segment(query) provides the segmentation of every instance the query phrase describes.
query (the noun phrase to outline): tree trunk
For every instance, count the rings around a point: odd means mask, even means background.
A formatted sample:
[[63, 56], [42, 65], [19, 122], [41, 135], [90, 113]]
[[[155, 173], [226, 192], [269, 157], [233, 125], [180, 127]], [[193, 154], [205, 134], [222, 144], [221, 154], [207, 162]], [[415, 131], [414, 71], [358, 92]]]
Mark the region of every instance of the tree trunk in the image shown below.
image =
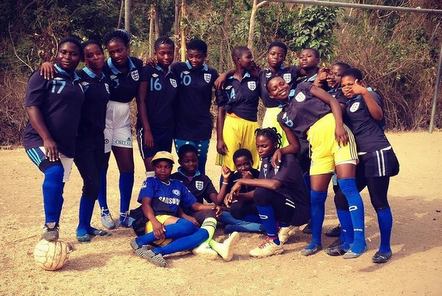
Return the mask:
[[148, 43], [149, 41], [148, 53], [148, 57], [151, 57], [153, 53], [154, 40], [155, 22], [155, 5], [153, 4], [151, 4], [150, 9], [149, 16], [150, 14], [149, 29], [149, 38]]
[[121, 0], [120, 10], [119, 15], [117, 27], [117, 29], [120, 29], [122, 20], [123, 13], [124, 7], [124, 0]]
[[180, 0], [175, 0], [175, 7], [174, 24], [173, 29], [174, 27], [174, 32], [175, 50], [175, 57], [178, 57], [179, 53], [179, 48], [178, 43], [180, 31]]
[[249, 28], [248, 41], [247, 45], [252, 51], [253, 53], [253, 42], [255, 23], [255, 19], [258, 8], [265, 4], [267, 1], [258, 2], [260, 1], [258, 0], [253, 0], [253, 4], [250, 19]]
[[181, 5], [181, 11], [180, 20], [181, 18], [180, 25], [180, 50], [181, 60], [183, 63], [186, 59], [186, 33], [185, 31], [186, 27], [184, 23], [184, 21], [186, 17], [186, 1], [184, 0], [182, 0]]
[[130, 13], [131, 5], [131, 0], [125, 0], [125, 30], [129, 33], [130, 33], [130, 29], [131, 17]]

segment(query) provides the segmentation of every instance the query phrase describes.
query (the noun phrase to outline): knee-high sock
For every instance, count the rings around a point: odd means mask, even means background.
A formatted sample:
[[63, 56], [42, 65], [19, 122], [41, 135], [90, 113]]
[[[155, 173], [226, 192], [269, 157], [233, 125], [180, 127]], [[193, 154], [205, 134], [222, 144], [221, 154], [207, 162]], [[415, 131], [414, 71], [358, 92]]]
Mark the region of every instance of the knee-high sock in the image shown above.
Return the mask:
[[133, 187], [134, 183], [134, 172], [123, 172], [121, 173], [120, 174], [119, 182], [120, 196], [120, 214], [126, 213], [129, 209], [132, 192]]
[[324, 219], [325, 211], [325, 201], [327, 196], [327, 192], [312, 191], [310, 192], [311, 200], [311, 223], [312, 239], [310, 245], [313, 247], [319, 245], [321, 245], [321, 241], [322, 227]]
[[[189, 221], [185, 219], [179, 219], [176, 223], [165, 226], [165, 237], [168, 238], [174, 239], [190, 235], [198, 228]], [[136, 242], [139, 246], [144, 245], [151, 244], [158, 239], [155, 237], [153, 232], [150, 232], [136, 238]]]
[[390, 240], [393, 220], [391, 209], [388, 207], [389, 208], [377, 209], [377, 215], [380, 232], [380, 246], [379, 251], [383, 253], [390, 252], [391, 252]]
[[98, 196], [98, 202], [101, 210], [108, 210], [107, 197], [107, 174], [108, 166], [106, 165], [107, 166], [103, 167], [100, 173], [100, 188]]
[[164, 255], [182, 251], [191, 250], [197, 247], [209, 237], [209, 234], [207, 230], [203, 228], [200, 228], [191, 234], [177, 239], [173, 241], [167, 245], [163, 247], [157, 247], [152, 250], [156, 254], [160, 254]]
[[364, 251], [366, 247], [365, 240], [365, 233], [364, 212], [364, 208], [362, 199], [357, 188], [355, 178], [349, 178], [347, 179], [338, 179], [338, 183], [349, 204], [349, 209], [352, 221], [354, 233], [354, 237], [353, 242], [351, 249], [353, 252], [360, 253]]
[[211, 217], [209, 217], [204, 220], [201, 226], [201, 228], [206, 230], [208, 233], [208, 239], [201, 244], [208, 244], [212, 239], [216, 229], [217, 224], [217, 220], [215, 218]]
[[82, 196], [80, 200], [79, 215], [79, 223], [77, 229], [77, 235], [83, 235], [87, 234], [91, 226], [90, 225], [91, 220], [93, 212], [95, 201], [95, 200], [91, 198], [86, 196]]
[[337, 214], [341, 227], [341, 236], [340, 234], [341, 246], [346, 250], [348, 250], [353, 240], [354, 235], [352, 222], [350, 212], [347, 210], [337, 209]]
[[275, 243], [279, 245], [280, 243], [279, 239], [278, 238], [278, 233], [277, 222], [275, 216], [274, 211], [272, 207], [268, 205], [268, 206], [257, 205], [256, 207], [258, 211], [261, 222], [265, 230], [268, 237], [272, 239]]
[[62, 195], [63, 187], [63, 180], [64, 170], [61, 165], [55, 165], [47, 168], [44, 173], [44, 181], [42, 186], [43, 196], [45, 215], [45, 223], [49, 223], [54, 222], [58, 223], [60, 218], [62, 203], [63, 205], [63, 199]]

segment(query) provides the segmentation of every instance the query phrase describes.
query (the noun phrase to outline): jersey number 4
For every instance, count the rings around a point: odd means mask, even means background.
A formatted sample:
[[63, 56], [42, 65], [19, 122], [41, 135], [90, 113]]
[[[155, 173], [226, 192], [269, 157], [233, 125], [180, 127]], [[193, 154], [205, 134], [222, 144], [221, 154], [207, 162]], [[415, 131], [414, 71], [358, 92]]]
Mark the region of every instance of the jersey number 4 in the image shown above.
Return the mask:
[[53, 80], [52, 83], [51, 93], [55, 93], [60, 94], [64, 88], [66, 84], [66, 81], [60, 80]]

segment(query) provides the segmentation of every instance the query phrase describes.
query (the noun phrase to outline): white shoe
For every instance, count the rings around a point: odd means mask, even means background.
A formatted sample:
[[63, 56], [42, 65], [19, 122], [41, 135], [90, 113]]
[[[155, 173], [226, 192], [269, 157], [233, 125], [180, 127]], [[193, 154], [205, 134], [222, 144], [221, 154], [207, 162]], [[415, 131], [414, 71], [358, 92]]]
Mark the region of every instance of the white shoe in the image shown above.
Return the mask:
[[292, 226], [282, 227], [281, 227], [278, 233], [278, 237], [281, 243], [282, 244], [286, 243], [290, 237], [294, 235], [299, 228], [291, 225]]
[[215, 241], [210, 242], [213, 249], [222, 257], [224, 261], [228, 261], [232, 260], [233, 256], [233, 248], [240, 238], [240, 234], [238, 232], [234, 232], [230, 234], [230, 235], [223, 243], [219, 243]]
[[196, 248], [192, 250], [192, 253], [195, 255], [203, 257], [210, 260], [216, 260], [218, 256], [218, 253], [211, 248], [208, 243], [203, 243]]
[[268, 238], [260, 245], [257, 248], [253, 249], [249, 252], [250, 256], [259, 258], [266, 257], [283, 253], [284, 251], [282, 244], [278, 245], [272, 240]]
[[112, 217], [108, 209], [106, 209], [102, 208], [101, 213], [101, 222], [104, 228], [105, 227], [107, 229], [114, 229], [116, 226], [115, 222]]

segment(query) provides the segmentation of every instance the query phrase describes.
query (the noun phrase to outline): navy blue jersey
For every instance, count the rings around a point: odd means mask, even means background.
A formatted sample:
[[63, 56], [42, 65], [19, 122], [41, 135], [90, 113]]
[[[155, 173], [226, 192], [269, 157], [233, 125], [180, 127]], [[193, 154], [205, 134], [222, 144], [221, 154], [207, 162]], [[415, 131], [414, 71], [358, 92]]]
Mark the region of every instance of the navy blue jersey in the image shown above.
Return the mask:
[[[159, 66], [151, 66], [150, 65], [143, 67], [141, 73], [141, 81], [147, 81], [147, 97], [141, 99], [145, 99], [148, 117], [151, 128], [161, 128], [174, 129], [175, 125], [174, 109], [173, 106], [177, 97], [178, 89], [178, 84], [176, 75], [170, 70], [166, 72]], [[138, 128], [141, 128], [141, 121], [138, 119]]]
[[[46, 126], [51, 136], [56, 143], [59, 152], [70, 158], [74, 157], [76, 136], [80, 119], [82, 105], [84, 100], [84, 94], [80, 82], [80, 77], [75, 73], [69, 74], [57, 65], [54, 65], [55, 71], [54, 78], [50, 80], [46, 80], [37, 71], [32, 74], [28, 82], [27, 90], [25, 100], [25, 107], [35, 106], [39, 108]], [[37, 132], [28, 121], [24, 131], [23, 142], [24, 147], [28, 149], [43, 146], [43, 140]]]
[[178, 216], [180, 206], [181, 208], [190, 208], [196, 201], [195, 196], [186, 188], [184, 184], [177, 180], [170, 180], [167, 184], [154, 177], [148, 177], [143, 183], [142, 187], [139, 194], [138, 201], [140, 204], [144, 198], [151, 198], [151, 206], [156, 216], [157, 215], [167, 215]]
[[[344, 122], [352, 131], [355, 137], [358, 150], [358, 152], [373, 152], [390, 146], [390, 144], [386, 137], [382, 128], [382, 121], [377, 121], [371, 117], [371, 116], [362, 95], [358, 95], [351, 99], [346, 101], [345, 107]], [[383, 108], [383, 103], [381, 97], [375, 92], [371, 91], [371, 93], [380, 107]]]
[[260, 92], [261, 98], [263, 103], [266, 108], [278, 107], [281, 105], [281, 101], [275, 100], [270, 98], [267, 88], [267, 84], [270, 79], [275, 76], [280, 76], [284, 79], [286, 83], [290, 85], [290, 89], [295, 89], [297, 84], [295, 83], [298, 77], [299, 69], [295, 66], [284, 67], [282, 66], [275, 74], [268, 68], [261, 70], [259, 74], [259, 78], [261, 93]]
[[224, 107], [227, 113], [233, 113], [239, 117], [247, 120], [257, 122], [257, 117], [258, 105], [260, 93], [259, 79], [250, 75], [247, 71], [245, 73], [241, 81], [235, 79], [233, 75], [228, 77], [224, 84], [223, 88], [221, 90], [217, 90], [216, 94], [217, 100], [217, 105], [220, 107]]
[[78, 76], [80, 77], [85, 96], [85, 100], [82, 107], [81, 116], [78, 131], [78, 138], [84, 139], [85, 138], [91, 138], [100, 136], [104, 137], [103, 132], [105, 127], [106, 107], [110, 97], [109, 82], [106, 76], [102, 73], [98, 76], [92, 71], [88, 67], [84, 67], [83, 69], [77, 72]]
[[122, 73], [112, 62], [111, 58], [108, 58], [103, 71], [107, 77], [109, 77], [111, 81], [110, 88], [111, 93], [110, 100], [125, 103], [132, 101], [133, 98], [137, 96], [140, 79], [140, 74], [143, 64], [142, 60], [132, 57], [128, 57], [128, 73]]
[[178, 99], [175, 105], [176, 127], [175, 138], [196, 141], [205, 140], [210, 139], [213, 126], [213, 120], [210, 111], [212, 100], [212, 92], [215, 81], [219, 76], [216, 70], [207, 66], [206, 64], [199, 68], [193, 68], [190, 63], [187, 61], [172, 64], [172, 70], [179, 79], [179, 86]]
[[281, 163], [278, 169], [274, 169], [271, 163], [271, 157], [263, 158], [261, 165], [259, 179], [274, 179], [281, 182], [281, 186], [277, 189], [275, 191], [293, 201], [298, 206], [306, 206], [310, 205], [309, 199], [310, 199], [303, 177], [300, 165], [295, 155], [293, 154], [287, 154], [282, 156]]
[[308, 82], [300, 82], [296, 88], [295, 94], [288, 104], [286, 105], [278, 116], [278, 121], [291, 129], [299, 139], [307, 139], [306, 134], [309, 128], [317, 121], [325, 115], [331, 112], [330, 106], [318, 98], [312, 95], [310, 91], [312, 86], [312, 84]]
[[[226, 191], [229, 192], [230, 192], [232, 188], [237, 181], [242, 178], [242, 173], [237, 171], [235, 171], [229, 178]], [[252, 186], [243, 185], [245, 186], [241, 186], [240, 193], [246, 193], [254, 190], [256, 188]], [[255, 179], [259, 178], [259, 174], [260, 174], [259, 170], [255, 169], [256, 168], [251, 168], [250, 173], [252, 174], [252, 178]]]
[[199, 203], [203, 203], [205, 199], [207, 202], [212, 203], [210, 196], [212, 194], [217, 194], [217, 192], [213, 185], [213, 184], [209, 177], [198, 172], [193, 177], [189, 177], [184, 174], [180, 168], [178, 168], [178, 171], [171, 175], [170, 179], [174, 179], [182, 182], [196, 198]]

